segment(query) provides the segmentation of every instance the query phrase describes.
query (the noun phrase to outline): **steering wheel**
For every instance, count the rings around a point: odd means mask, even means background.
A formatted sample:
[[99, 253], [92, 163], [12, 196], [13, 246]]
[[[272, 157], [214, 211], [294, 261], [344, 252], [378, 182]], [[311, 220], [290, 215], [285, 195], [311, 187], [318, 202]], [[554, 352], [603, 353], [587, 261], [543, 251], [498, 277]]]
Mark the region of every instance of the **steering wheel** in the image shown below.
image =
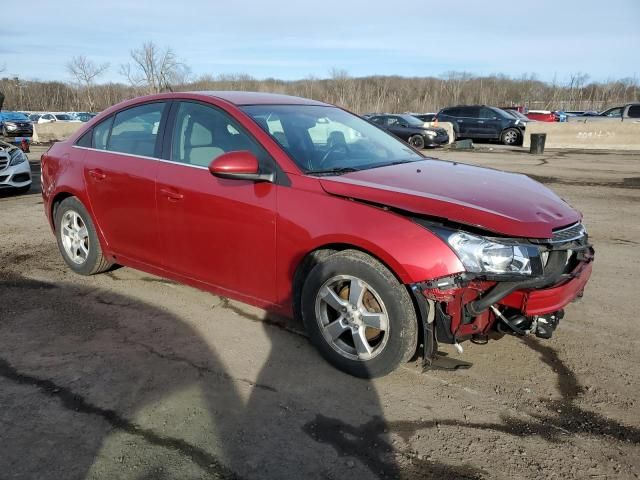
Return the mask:
[[332, 154], [333, 155], [339, 153], [341, 153], [343, 156], [349, 154], [349, 149], [347, 145], [343, 143], [335, 143], [331, 145], [322, 157], [319, 163], [319, 169], [322, 169], [325, 165]]

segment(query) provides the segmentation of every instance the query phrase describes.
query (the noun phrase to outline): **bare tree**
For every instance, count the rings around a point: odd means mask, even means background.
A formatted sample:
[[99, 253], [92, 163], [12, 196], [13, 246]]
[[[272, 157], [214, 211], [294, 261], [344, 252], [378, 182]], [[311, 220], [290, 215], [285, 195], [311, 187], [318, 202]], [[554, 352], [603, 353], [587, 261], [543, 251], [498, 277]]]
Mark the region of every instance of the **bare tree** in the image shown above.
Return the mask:
[[143, 44], [141, 48], [130, 51], [132, 62], [121, 66], [120, 73], [125, 76], [131, 85], [143, 89], [146, 93], [151, 94], [174, 90], [172, 86], [186, 83], [190, 72], [188, 67], [180, 61], [174, 51], [170, 48], [161, 50], [154, 42], [150, 41]]
[[95, 79], [104, 73], [109, 67], [109, 63], [105, 63], [98, 65], [96, 64], [85, 56], [78, 56], [73, 58], [66, 65], [67, 70], [75, 79], [78, 85], [79, 89], [84, 90], [87, 100], [89, 110], [94, 112], [95, 102], [94, 104], [93, 92]]
[[[0, 90], [0, 110], [1, 112], [4, 103], [5, 97], [4, 93], [3, 92], [1, 88]], [[0, 73], [3, 73], [6, 69], [6, 64], [2, 64], [1, 66], [0, 64]]]

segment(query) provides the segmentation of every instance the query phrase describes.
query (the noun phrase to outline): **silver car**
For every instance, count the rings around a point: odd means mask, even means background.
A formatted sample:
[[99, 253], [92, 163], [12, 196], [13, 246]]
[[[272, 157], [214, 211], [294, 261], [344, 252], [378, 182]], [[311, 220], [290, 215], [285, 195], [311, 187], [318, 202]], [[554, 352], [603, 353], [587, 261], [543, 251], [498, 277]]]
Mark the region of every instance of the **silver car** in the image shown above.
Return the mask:
[[32, 182], [30, 166], [26, 154], [20, 149], [8, 143], [0, 141], [0, 192], [9, 189], [19, 193], [27, 192], [30, 188]]

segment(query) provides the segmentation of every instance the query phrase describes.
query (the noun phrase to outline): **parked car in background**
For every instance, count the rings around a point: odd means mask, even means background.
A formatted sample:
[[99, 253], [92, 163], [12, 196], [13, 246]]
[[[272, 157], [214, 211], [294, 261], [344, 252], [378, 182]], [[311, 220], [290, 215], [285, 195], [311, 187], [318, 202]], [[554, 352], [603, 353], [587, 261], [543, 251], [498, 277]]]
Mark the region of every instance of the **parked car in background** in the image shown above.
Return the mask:
[[19, 148], [6, 142], [0, 141], [0, 191], [10, 190], [19, 193], [25, 193], [30, 189], [32, 181], [30, 166], [26, 154]]
[[522, 142], [526, 123], [505, 111], [495, 107], [480, 105], [475, 106], [462, 106], [448, 107], [438, 111], [437, 120], [444, 122], [452, 122], [456, 138], [484, 139], [493, 140], [498, 140], [507, 145], [516, 145]]
[[364, 118], [367, 119], [373, 116], [385, 114], [387, 113], [366, 113], [361, 115], [363, 119]]
[[498, 107], [499, 108], [506, 111], [516, 111], [525, 115], [528, 109], [524, 106], [520, 105], [518, 106]]
[[59, 122], [80, 122], [80, 120], [76, 120], [67, 113], [43, 113], [38, 119], [37, 123], [42, 124], [46, 123]]
[[523, 175], [428, 158], [370, 122], [337, 107], [312, 100], [281, 95], [235, 91], [167, 93], [129, 100], [110, 108], [63, 141], [55, 143], [41, 158], [43, 206], [63, 259], [72, 271], [86, 276], [108, 270], [114, 262], [170, 278], [276, 312], [301, 318], [312, 342], [329, 362], [348, 373], [368, 378], [386, 374], [415, 355], [420, 343], [429, 361], [440, 343], [458, 344], [466, 340], [488, 343], [489, 334], [528, 333], [549, 339], [569, 303], [581, 295], [592, 271], [593, 252], [579, 212], [543, 185]]
[[400, 139], [405, 141], [415, 148], [419, 149], [436, 147], [448, 144], [449, 140], [449, 136], [447, 132], [444, 128], [434, 127], [424, 127], [424, 121], [411, 115], [403, 114], [386, 114], [372, 116], [367, 120], [388, 131]]
[[21, 112], [12, 112], [2, 111], [0, 114], [0, 132], [3, 137], [33, 137], [33, 127], [29, 118]]
[[68, 112], [68, 114], [73, 120], [77, 120], [83, 122], [87, 122], [97, 115], [98, 114], [87, 112]]
[[546, 122], [555, 122], [559, 120], [558, 116], [554, 112], [547, 110], [529, 110], [526, 115], [529, 119]]
[[536, 121], [529, 118], [523, 113], [521, 111], [517, 110], [507, 109], [502, 109], [505, 111], [516, 118], [517, 119], [524, 123], [532, 122]]
[[563, 111], [557, 111], [557, 110], [553, 112], [556, 116], [558, 122], [567, 122], [568, 118], [568, 115]]
[[624, 105], [610, 108], [602, 112], [598, 115], [590, 118], [589, 121], [596, 120], [614, 120], [623, 121], [627, 120], [636, 121], [640, 121], [640, 103], [629, 103]]
[[438, 113], [421, 113], [419, 114], [410, 114], [413, 116], [423, 121], [424, 122], [432, 122], [434, 121], [437, 114]]
[[35, 114], [30, 114], [28, 115], [29, 119], [32, 123], [33, 124], [38, 123], [38, 121], [41, 116], [41, 114], [39, 114], [33, 113]]

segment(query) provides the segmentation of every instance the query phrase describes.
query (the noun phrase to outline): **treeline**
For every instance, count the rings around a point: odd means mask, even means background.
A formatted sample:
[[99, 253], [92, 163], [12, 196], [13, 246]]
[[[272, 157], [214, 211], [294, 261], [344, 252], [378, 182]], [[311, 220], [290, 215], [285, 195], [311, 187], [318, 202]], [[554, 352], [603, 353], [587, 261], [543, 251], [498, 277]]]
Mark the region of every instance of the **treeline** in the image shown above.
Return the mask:
[[511, 78], [503, 75], [481, 76], [456, 72], [439, 77], [422, 77], [376, 76], [353, 78], [343, 71], [334, 71], [328, 79], [310, 78], [294, 81], [267, 79], [259, 80], [243, 74], [234, 75], [204, 76], [195, 80], [167, 81], [151, 87], [143, 78], [129, 84], [109, 83], [42, 81], [25, 80], [18, 78], [1, 78], [0, 89], [6, 96], [4, 110], [53, 111], [100, 111], [122, 100], [155, 91], [224, 90], [244, 90], [279, 93], [307, 97], [345, 107], [357, 113], [376, 112], [433, 112], [444, 106], [459, 104], [487, 104], [497, 106], [524, 105], [530, 108], [557, 110], [601, 110], [608, 106], [631, 101], [640, 101], [640, 89], [637, 79], [625, 79], [606, 82], [589, 82], [586, 75], [574, 75], [568, 83], [544, 82], [533, 77]]

